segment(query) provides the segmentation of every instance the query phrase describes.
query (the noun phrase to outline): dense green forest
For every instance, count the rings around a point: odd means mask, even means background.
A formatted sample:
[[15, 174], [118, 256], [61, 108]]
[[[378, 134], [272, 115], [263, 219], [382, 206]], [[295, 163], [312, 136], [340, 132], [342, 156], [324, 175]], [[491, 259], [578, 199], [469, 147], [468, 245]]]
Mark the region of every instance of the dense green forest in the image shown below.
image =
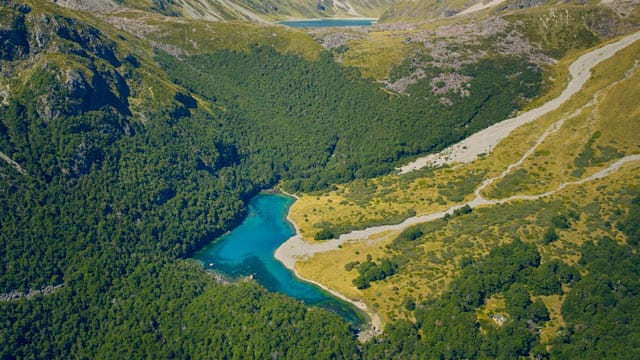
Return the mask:
[[[240, 165], [235, 146], [224, 141], [216, 114], [196, 108], [196, 100], [185, 92], [175, 92], [167, 101], [171, 106], [147, 110], [143, 115], [147, 122], [135, 121], [126, 96], [136, 90], [129, 85], [142, 81], [142, 66], [136, 56], [120, 54], [114, 43], [96, 29], [76, 19], [32, 14], [29, 7], [11, 4], [2, 8], [3, 15], [11, 16], [17, 29], [3, 39], [20, 51], [3, 53], [2, 65], [8, 72], [35, 57], [63, 50], [66, 61], [51, 58], [31, 69], [29, 81], [13, 88], [13, 97], [0, 107], [2, 130], [1, 151], [27, 170], [24, 174], [6, 162], [1, 162], [0, 221], [0, 292], [7, 293], [64, 284], [56, 293], [31, 299], [0, 302], [0, 358], [131, 358], [246, 357], [311, 358], [348, 357], [358, 353], [351, 328], [336, 315], [320, 309], [311, 309], [292, 299], [268, 292], [253, 282], [223, 286], [191, 261], [182, 259], [241, 220], [246, 200], [260, 189], [274, 185], [274, 177], [259, 178]], [[39, 47], [30, 28], [42, 31], [39, 35], [53, 48]], [[56, 24], [47, 31], [38, 20]]]
[[309, 191], [358, 178], [368, 178], [392, 171], [399, 161], [408, 156], [440, 149], [506, 117], [523, 105], [522, 100], [533, 97], [540, 89], [542, 70], [520, 58], [487, 58], [466, 67], [462, 72], [472, 77], [467, 98], [452, 93], [448, 94], [452, 104], [445, 106], [433, 92], [427, 79], [411, 86], [409, 96], [389, 94], [371, 79], [362, 78], [356, 69], [342, 67], [334, 61], [330, 53], [323, 53], [318, 62], [307, 61], [297, 56], [281, 54], [271, 48], [255, 46], [249, 53], [227, 51], [178, 58], [161, 53], [156, 57], [177, 83], [212, 101], [225, 110], [222, 114], [222, 128], [226, 141], [237, 146], [241, 164], [249, 166], [252, 178], [270, 175], [276, 180], [285, 179], [285, 189], [292, 191]]
[[[402, 157], [440, 148], [507, 116], [521, 105], [516, 99], [537, 94], [541, 71], [518, 59], [494, 58], [467, 67], [466, 73], [474, 75], [469, 99], [452, 98], [455, 106], [444, 106], [426, 92], [427, 84], [416, 84], [408, 96], [390, 95], [354, 70], [337, 65], [328, 53], [314, 62], [256, 45], [249, 53], [225, 51], [179, 59], [159, 52], [156, 57], [177, 85], [160, 107], [139, 109], [130, 104], [131, 95], [141, 90], [146, 71], [157, 69], [151, 61], [119, 48], [124, 35], [112, 36], [78, 18], [37, 12], [22, 2], [0, 1], [0, 64], [12, 91], [0, 104], [0, 150], [25, 169], [24, 173], [6, 161], [0, 161], [0, 293], [65, 285], [50, 295], [0, 302], [0, 358], [305, 358], [509, 357], [531, 354], [548, 355], [529, 325], [546, 321], [545, 309], [530, 300], [529, 292], [557, 293], [559, 284], [570, 284], [574, 290], [563, 311], [570, 326], [551, 351], [567, 358], [579, 353], [614, 355], [617, 343], [638, 348], [634, 341], [614, 334], [613, 318], [626, 321], [626, 335], [637, 334], [638, 251], [604, 239], [587, 245], [579, 268], [587, 273], [583, 278], [560, 276], [560, 270], [541, 266], [536, 247], [518, 242], [495, 249], [487, 258], [467, 265], [446, 295], [429, 303], [407, 305], [415, 310], [417, 323], [403, 321], [389, 325], [384, 335], [365, 345], [358, 344], [352, 329], [337, 315], [267, 291], [252, 281], [223, 285], [186, 257], [241, 221], [248, 198], [284, 179], [289, 190], [316, 189], [338, 182], [389, 172]], [[497, 292], [505, 292], [513, 322], [482, 335], [472, 309]], [[588, 295], [593, 308], [580, 308], [575, 302]], [[531, 282], [552, 273], [549, 286]], [[620, 225], [635, 235], [633, 218]], [[211, 103], [211, 109], [198, 103], [196, 94]], [[158, 73], [158, 82], [168, 80]]]
[[[367, 358], [427, 359], [472, 358], [505, 358], [532, 357], [537, 359], [554, 358], [605, 358], [632, 359], [638, 356], [639, 309], [637, 305], [640, 298], [638, 277], [640, 270], [637, 248], [618, 244], [607, 237], [585, 243], [581, 250], [582, 258], [575, 268], [555, 260], [540, 265], [540, 255], [535, 245], [516, 241], [493, 249], [487, 256], [476, 261], [464, 261], [460, 273], [440, 298], [417, 304], [410, 298], [404, 303], [407, 310], [414, 310], [417, 322], [398, 321], [388, 326], [384, 337], [366, 347]], [[549, 312], [542, 300], [532, 300], [532, 296], [562, 294], [564, 286], [571, 289], [562, 307], [562, 315], [568, 325], [559, 332], [549, 348], [540, 344], [539, 330], [549, 318]], [[502, 325], [478, 320], [476, 310], [492, 296], [499, 293], [504, 297], [506, 304], [506, 316]]]

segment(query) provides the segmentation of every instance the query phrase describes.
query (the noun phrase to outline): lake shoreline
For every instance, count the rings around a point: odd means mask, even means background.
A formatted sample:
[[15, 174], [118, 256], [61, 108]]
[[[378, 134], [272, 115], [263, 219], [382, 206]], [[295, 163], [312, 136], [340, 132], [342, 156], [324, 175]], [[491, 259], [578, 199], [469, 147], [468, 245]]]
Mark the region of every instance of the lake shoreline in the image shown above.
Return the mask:
[[[359, 333], [359, 339], [364, 342], [381, 333], [383, 325], [379, 316], [374, 312], [370, 310], [366, 303], [348, 298], [347, 296], [316, 281], [303, 277], [297, 270], [295, 266], [296, 261], [295, 254], [300, 252], [291, 250], [292, 240], [295, 240], [296, 246], [303, 246], [305, 242], [297, 225], [290, 217], [290, 213], [291, 207], [288, 208], [286, 216], [286, 221], [294, 228], [294, 234], [277, 248], [273, 255], [275, 259], [279, 261], [297, 277], [301, 280], [315, 285], [323, 290], [340, 299], [353, 305], [365, 314], [368, 318], [368, 327]], [[278, 189], [282, 195], [292, 197], [296, 201], [300, 199], [294, 194], [290, 194]], [[313, 246], [309, 243], [309, 247]]]
[[218, 282], [234, 282], [249, 279], [255, 280], [269, 291], [281, 293], [304, 302], [309, 306], [317, 306], [336, 313], [358, 331], [367, 327], [370, 323], [369, 314], [351, 301], [319, 284], [305, 279], [278, 260], [274, 255], [278, 247], [289, 238], [296, 235], [298, 230], [287, 217], [291, 206], [298, 198], [283, 192], [278, 187], [260, 192], [248, 202], [248, 211], [242, 223], [193, 254], [193, 259], [201, 264], [204, 270], [212, 274]]

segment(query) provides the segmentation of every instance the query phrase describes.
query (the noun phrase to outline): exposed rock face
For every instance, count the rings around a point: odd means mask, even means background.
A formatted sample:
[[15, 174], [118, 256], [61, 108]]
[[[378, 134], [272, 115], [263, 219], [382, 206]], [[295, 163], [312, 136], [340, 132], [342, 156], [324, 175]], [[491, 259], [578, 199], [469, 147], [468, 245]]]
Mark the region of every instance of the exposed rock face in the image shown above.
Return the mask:
[[433, 93], [439, 95], [443, 95], [449, 92], [453, 92], [457, 94], [461, 97], [465, 97], [469, 96], [469, 91], [466, 89], [467, 85], [472, 79], [471, 77], [463, 75], [456, 73], [442, 73], [437, 76], [431, 79], [430, 83], [431, 83]]
[[620, 17], [625, 18], [633, 14], [636, 7], [640, 4], [640, 0], [603, 0], [601, 3], [610, 8]]
[[426, 77], [424, 70], [420, 68], [417, 68], [414, 73], [409, 76], [401, 78], [391, 83], [387, 82], [386, 87], [400, 93], [405, 93], [406, 89], [411, 85], [417, 82], [417, 81]]
[[114, 52], [115, 44], [111, 41], [105, 39], [98, 29], [92, 28], [71, 19], [59, 17], [49, 17], [42, 20], [46, 23], [48, 23], [55, 33], [63, 39], [76, 43], [81, 48], [77, 50], [82, 55], [88, 56], [81, 51], [88, 52], [101, 58], [107, 61], [112, 65], [118, 67], [120, 63]]
[[308, 31], [325, 49], [330, 50], [347, 44], [348, 41], [364, 38], [370, 30], [362, 27], [353, 27], [351, 28], [344, 28], [338, 31], [329, 28], [325, 29], [322, 28], [312, 29]]
[[[409, 74], [399, 78], [393, 78], [386, 84], [388, 88], [401, 93], [405, 93], [407, 88], [411, 85], [426, 77], [425, 68], [437, 68], [443, 70], [440, 74], [429, 80], [432, 93], [438, 95], [453, 94], [462, 98], [469, 95], [468, 85], [472, 78], [459, 73], [463, 66], [476, 63], [490, 53], [508, 56], [520, 56], [537, 65], [552, 63], [553, 59], [547, 56], [538, 48], [534, 46], [518, 31], [516, 26], [500, 17], [493, 17], [470, 23], [438, 26], [432, 29], [417, 32], [413, 30], [405, 40], [405, 44], [415, 45], [415, 50], [411, 58], [411, 70]], [[440, 103], [446, 104], [451, 103], [443, 96]], [[492, 38], [491, 45], [486, 45], [486, 38]]]
[[[128, 104], [129, 88], [124, 78], [116, 71], [109, 70], [85, 69], [74, 67], [61, 67], [56, 64], [46, 63], [38, 70], [37, 79], [30, 90], [33, 94], [37, 94], [37, 104], [38, 113], [45, 124], [63, 115], [68, 116], [81, 114], [88, 111], [97, 110], [105, 106], [111, 106], [124, 115], [129, 115]], [[45, 91], [39, 86], [46, 84]]]
[[68, 91], [69, 96], [73, 98], [84, 98], [87, 94], [89, 92], [88, 88], [89, 86], [79, 71], [74, 69], [67, 69], [66, 74], [66, 80], [63, 82]]
[[[40, 175], [46, 180], [51, 179], [58, 173], [63, 173], [71, 180], [90, 172], [93, 166], [100, 166], [104, 157], [101, 149], [120, 138], [131, 133], [129, 100], [130, 89], [126, 79], [140, 64], [134, 55], [117, 53], [116, 44], [99, 30], [77, 19], [70, 19], [63, 16], [33, 12], [27, 7], [10, 2], [1, 2], [3, 15], [0, 19], [0, 73], [5, 80], [0, 85], [0, 101], [10, 109], [12, 118], [18, 118], [26, 126], [28, 133], [20, 146], [29, 146], [30, 138], [50, 137], [52, 144], [56, 144], [56, 137], [64, 135], [67, 141], [57, 149], [55, 166], [43, 166]], [[32, 148], [34, 159], [41, 158], [43, 162], [50, 161], [52, 148]]]
[[14, 5], [15, 11], [12, 13], [8, 12], [4, 13], [2, 19], [0, 19], [0, 60], [9, 60], [9, 61], [26, 57], [29, 52], [29, 45], [27, 37], [28, 36], [25, 24], [25, 14], [29, 14], [30, 10], [26, 5]]
[[80, 10], [100, 12], [110, 10], [115, 10], [121, 7], [115, 2], [111, 0], [51, 0], [52, 2], [62, 6]]

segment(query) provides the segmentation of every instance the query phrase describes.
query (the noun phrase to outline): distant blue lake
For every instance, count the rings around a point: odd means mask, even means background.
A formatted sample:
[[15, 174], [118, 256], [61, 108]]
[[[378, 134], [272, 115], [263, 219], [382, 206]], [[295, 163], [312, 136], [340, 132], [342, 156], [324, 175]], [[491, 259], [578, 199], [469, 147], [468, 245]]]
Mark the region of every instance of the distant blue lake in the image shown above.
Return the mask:
[[372, 25], [378, 21], [374, 19], [310, 19], [308, 20], [282, 21], [277, 23], [291, 27], [299, 28], [320, 27], [343, 27], [352, 26], [367, 27]]
[[294, 199], [284, 195], [261, 193], [252, 199], [248, 206], [248, 215], [242, 224], [229, 233], [216, 240], [196, 254], [195, 258], [203, 263], [206, 269], [218, 272], [227, 277], [234, 279], [242, 277], [251, 276], [270, 291], [279, 292], [304, 301], [307, 305], [316, 305], [333, 311], [354, 325], [362, 324], [363, 315], [350, 304], [334, 297], [314, 285], [300, 280], [280, 262], [274, 258], [274, 252], [280, 245], [296, 232], [286, 218], [286, 214]]

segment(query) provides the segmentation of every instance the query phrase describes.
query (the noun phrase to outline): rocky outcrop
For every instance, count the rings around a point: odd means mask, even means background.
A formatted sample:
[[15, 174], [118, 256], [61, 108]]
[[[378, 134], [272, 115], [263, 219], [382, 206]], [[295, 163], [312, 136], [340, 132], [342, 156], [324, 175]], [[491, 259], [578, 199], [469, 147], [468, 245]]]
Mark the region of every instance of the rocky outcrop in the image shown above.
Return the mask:
[[30, 12], [30, 8], [25, 5], [14, 4], [11, 7], [7, 7], [7, 11], [3, 13], [0, 19], [0, 60], [12, 60], [24, 58], [29, 54], [29, 47], [28, 36], [25, 24], [25, 15]]
[[505, 2], [505, 4], [500, 8], [503, 9], [507, 9], [511, 10], [524, 9], [533, 7], [545, 4], [550, 2], [547, 0], [517, 0], [515, 1], [509, 2]]
[[14, 301], [24, 299], [30, 299], [36, 296], [39, 296], [52, 294], [57, 291], [64, 287], [64, 284], [61, 284], [53, 286], [49, 285], [41, 289], [31, 289], [26, 292], [14, 291], [7, 293], [0, 293], [0, 302]]
[[112, 11], [122, 7], [115, 2], [111, 0], [50, 0], [54, 3], [66, 7], [75, 9], [95, 12]]
[[[100, 166], [104, 157], [103, 149], [120, 138], [131, 133], [129, 97], [131, 92], [127, 79], [133, 77], [140, 63], [134, 54], [120, 52], [115, 42], [99, 30], [81, 20], [30, 9], [11, 2], [0, 2], [3, 16], [0, 20], [0, 71], [6, 80], [0, 88], [0, 100], [6, 106], [0, 110], [6, 111], [6, 117], [0, 116], [1, 123], [12, 136], [6, 140], [6, 148], [9, 154], [29, 148], [34, 159], [33, 163], [25, 163], [25, 167], [42, 170], [33, 175], [49, 180], [61, 172], [71, 179], [90, 173], [93, 166]], [[38, 141], [44, 138], [51, 139], [51, 146], [43, 147]], [[65, 142], [57, 143], [56, 138], [65, 137]], [[40, 161], [47, 163], [45, 167]]]

